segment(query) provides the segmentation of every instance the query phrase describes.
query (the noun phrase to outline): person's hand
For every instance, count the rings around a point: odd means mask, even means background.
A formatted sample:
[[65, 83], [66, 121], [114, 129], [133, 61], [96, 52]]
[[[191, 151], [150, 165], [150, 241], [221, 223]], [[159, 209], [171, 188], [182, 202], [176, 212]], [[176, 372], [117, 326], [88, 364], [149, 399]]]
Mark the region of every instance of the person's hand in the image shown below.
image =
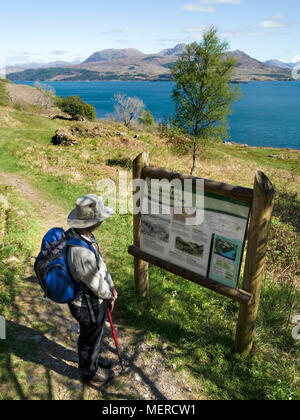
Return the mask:
[[114, 309], [115, 299], [114, 299], [107, 301], [107, 306], [109, 310], [110, 313], [112, 313]]
[[118, 298], [118, 293], [115, 288], [116, 287], [112, 287], [111, 289], [111, 293], [113, 294], [114, 301], [115, 300]]

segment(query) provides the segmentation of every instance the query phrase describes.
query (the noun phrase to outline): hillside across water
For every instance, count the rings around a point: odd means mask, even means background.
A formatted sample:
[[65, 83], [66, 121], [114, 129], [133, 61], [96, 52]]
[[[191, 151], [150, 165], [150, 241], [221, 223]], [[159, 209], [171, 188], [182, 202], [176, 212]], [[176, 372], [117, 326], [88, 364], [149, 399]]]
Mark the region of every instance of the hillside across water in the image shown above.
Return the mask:
[[[136, 49], [109, 49], [96, 52], [80, 64], [76, 64], [59, 66], [40, 66], [40, 68], [28, 68], [24, 70], [21, 67], [18, 72], [12, 71], [15, 69], [7, 69], [7, 77], [14, 81], [98, 81], [119, 80], [124, 81], [129, 80], [146, 81], [144, 80], [159, 81], [171, 81], [171, 69], [185, 49], [186, 44], [179, 44], [173, 48], [164, 50], [154, 54], [145, 54]], [[260, 81], [291, 80], [291, 69], [281, 68], [263, 63], [253, 58], [241, 51], [237, 50], [227, 54], [237, 60], [237, 66], [234, 73], [233, 80], [239, 82]]]

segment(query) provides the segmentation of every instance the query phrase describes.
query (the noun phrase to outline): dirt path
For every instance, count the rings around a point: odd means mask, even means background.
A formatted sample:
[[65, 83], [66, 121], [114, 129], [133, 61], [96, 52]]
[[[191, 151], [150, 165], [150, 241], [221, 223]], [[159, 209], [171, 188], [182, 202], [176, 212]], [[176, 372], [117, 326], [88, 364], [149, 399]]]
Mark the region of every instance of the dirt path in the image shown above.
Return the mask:
[[29, 183], [22, 177], [17, 175], [0, 172], [0, 183], [14, 187], [25, 199], [32, 203], [37, 213], [37, 216], [42, 227], [47, 231], [49, 227], [58, 226], [67, 227], [66, 222], [66, 215], [64, 211], [58, 206], [41, 197]]
[[[186, 372], [175, 373], [176, 366], [168, 367], [168, 352], [167, 343], [156, 341], [147, 342], [140, 331], [127, 327], [121, 320], [117, 308], [113, 315], [119, 343], [124, 359], [130, 362], [131, 368], [130, 373], [125, 376], [119, 376], [120, 370], [110, 329], [106, 328], [103, 346], [104, 356], [113, 359], [116, 377], [112, 382], [104, 386], [81, 385], [77, 367], [77, 349], [78, 327], [72, 318], [66, 305], [57, 305], [44, 299], [35, 278], [32, 266], [34, 258], [25, 269], [24, 287], [22, 295], [17, 298], [14, 304], [15, 314], [13, 319], [8, 320], [7, 329], [12, 331], [13, 339], [7, 353], [7, 365], [15, 388], [11, 390], [13, 398], [28, 399], [98, 399], [126, 400], [130, 399], [161, 400], [185, 400], [202, 399], [200, 385], [191, 383]], [[34, 205], [36, 213], [44, 232], [55, 226], [66, 227], [66, 215], [60, 207], [46, 200], [22, 177], [0, 172], [0, 183], [12, 186], [27, 200]], [[164, 350], [157, 351], [157, 344]]]

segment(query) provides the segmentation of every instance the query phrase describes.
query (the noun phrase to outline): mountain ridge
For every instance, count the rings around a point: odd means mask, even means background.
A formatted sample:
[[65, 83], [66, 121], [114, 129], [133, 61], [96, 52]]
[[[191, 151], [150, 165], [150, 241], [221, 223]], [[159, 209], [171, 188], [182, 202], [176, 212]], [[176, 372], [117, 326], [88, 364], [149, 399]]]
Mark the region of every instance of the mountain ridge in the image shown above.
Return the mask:
[[263, 62], [267, 65], [269, 65], [275, 67], [286, 69], [293, 69], [295, 66], [300, 64], [300, 60], [299, 62], [287, 63], [280, 60], [274, 59]]
[[[65, 80], [72, 81], [105, 80], [171, 80], [171, 69], [185, 49], [186, 44], [177, 44], [175, 47], [163, 50], [157, 53], [150, 54], [146, 54], [134, 48], [116, 49], [107, 49], [98, 51], [92, 54], [85, 60], [81, 63], [58, 66], [41, 67], [40, 69], [29, 69], [19, 72], [8, 73], [7, 77], [14, 81], [29, 81], [33, 80], [50, 81], [61, 81]], [[271, 66], [253, 58], [240, 50], [237, 50], [226, 53], [230, 56], [236, 58], [238, 65], [234, 72], [233, 80], [239, 82], [246, 82], [256, 80], [289, 80], [291, 76], [289, 68], [280, 68], [277, 66]]]

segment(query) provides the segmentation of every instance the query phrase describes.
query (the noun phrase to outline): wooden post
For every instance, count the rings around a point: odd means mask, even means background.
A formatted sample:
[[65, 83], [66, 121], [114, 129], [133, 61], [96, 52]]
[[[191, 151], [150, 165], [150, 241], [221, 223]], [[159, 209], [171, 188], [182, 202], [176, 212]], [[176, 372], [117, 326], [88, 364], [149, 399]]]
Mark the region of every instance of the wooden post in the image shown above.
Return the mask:
[[252, 205], [250, 225], [248, 233], [248, 244], [243, 283], [242, 289], [252, 294], [253, 299], [249, 306], [240, 303], [240, 308], [236, 336], [236, 348], [239, 353], [243, 355], [248, 355], [251, 351], [253, 346], [255, 330], [255, 326], [260, 302], [261, 289], [264, 270], [267, 247], [267, 239], [274, 205], [275, 193], [273, 186], [270, 181], [263, 172], [257, 171], [255, 177], [253, 201]]
[[[135, 289], [137, 294], [144, 297], [148, 295], [149, 291], [149, 284], [148, 263], [144, 261], [137, 257], [134, 257]], [[135, 159], [133, 163], [133, 180], [138, 179], [143, 179], [143, 169], [147, 166], [149, 166], [149, 156], [147, 152], [144, 152]], [[141, 213], [140, 213], [133, 216], [134, 245], [138, 248], [140, 248], [141, 222]], [[136, 191], [133, 191], [134, 194]]]

